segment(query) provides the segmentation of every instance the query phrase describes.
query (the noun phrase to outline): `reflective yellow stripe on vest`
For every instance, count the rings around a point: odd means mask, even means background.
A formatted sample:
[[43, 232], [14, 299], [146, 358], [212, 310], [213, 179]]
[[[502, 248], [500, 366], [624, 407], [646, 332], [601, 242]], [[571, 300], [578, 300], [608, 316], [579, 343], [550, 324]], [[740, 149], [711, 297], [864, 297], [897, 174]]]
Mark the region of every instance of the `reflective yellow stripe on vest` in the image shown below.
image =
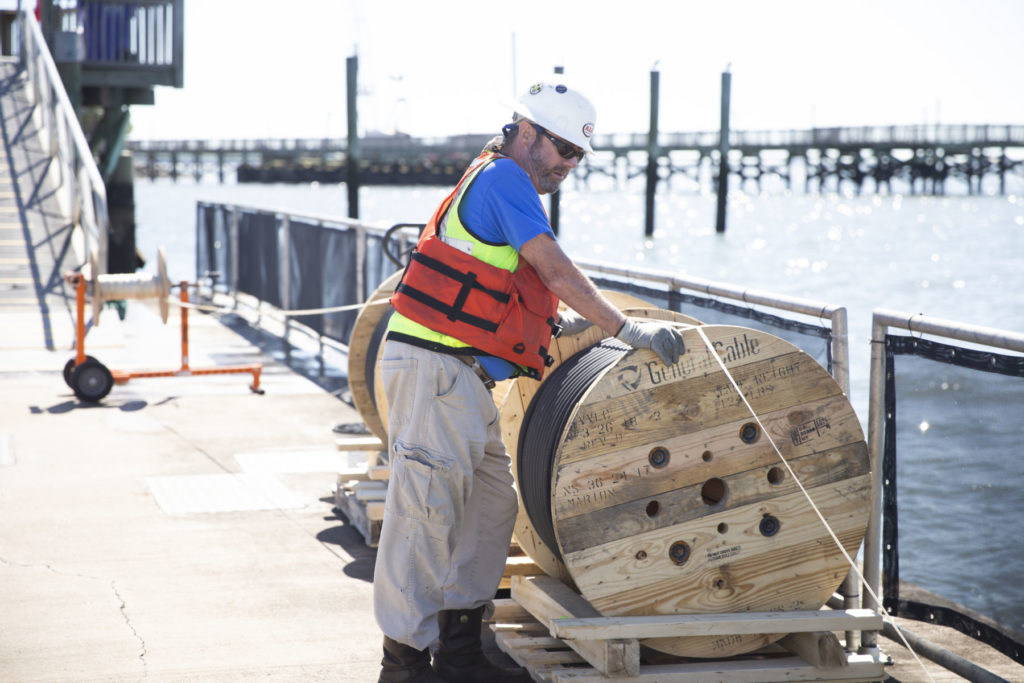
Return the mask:
[[[481, 242], [470, 233], [461, 221], [459, 211], [463, 199], [478, 175], [484, 168], [501, 156], [494, 155], [484, 159], [477, 166], [467, 171], [468, 176], [453, 201], [437, 232], [445, 242], [493, 266], [512, 272], [516, 271], [519, 261], [519, 253], [511, 245], [491, 245]], [[453, 337], [434, 331], [395, 312], [389, 321], [388, 330], [416, 337], [431, 342], [454, 348], [465, 348], [469, 345]]]

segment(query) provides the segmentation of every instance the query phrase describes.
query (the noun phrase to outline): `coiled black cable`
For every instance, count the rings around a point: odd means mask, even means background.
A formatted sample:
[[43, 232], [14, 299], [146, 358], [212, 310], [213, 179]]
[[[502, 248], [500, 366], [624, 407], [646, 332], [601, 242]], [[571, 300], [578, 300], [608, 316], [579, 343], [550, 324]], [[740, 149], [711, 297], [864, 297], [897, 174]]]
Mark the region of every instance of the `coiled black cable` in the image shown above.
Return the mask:
[[587, 390], [604, 370], [618, 360], [630, 347], [612, 338], [606, 338], [597, 344], [582, 350], [560, 364], [538, 390], [526, 411], [519, 432], [517, 473], [520, 491], [526, 513], [538, 537], [557, 558], [561, 560], [553, 526], [551, 499], [551, 488], [554, 459], [561, 435], [572, 412]]

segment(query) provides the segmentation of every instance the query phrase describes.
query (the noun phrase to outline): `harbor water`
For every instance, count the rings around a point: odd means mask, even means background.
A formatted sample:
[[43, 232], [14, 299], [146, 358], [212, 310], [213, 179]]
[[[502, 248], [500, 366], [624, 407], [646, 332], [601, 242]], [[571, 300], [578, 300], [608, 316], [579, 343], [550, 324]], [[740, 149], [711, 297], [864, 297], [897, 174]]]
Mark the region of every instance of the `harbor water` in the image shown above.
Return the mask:
[[[560, 242], [571, 256], [702, 279], [847, 307], [850, 333], [851, 400], [866, 429], [868, 403], [871, 311], [880, 307], [1013, 331], [1024, 331], [1024, 178], [1009, 178], [1007, 195], [968, 195], [949, 186], [950, 195], [802, 193], [775, 186], [760, 195], [734, 190], [729, 194], [728, 225], [724, 235], [714, 232], [716, 197], [680, 177], [660, 184], [653, 237], [645, 239], [643, 180], [618, 182], [602, 178], [588, 186], [568, 180], [560, 198]], [[982, 466], [979, 461], [916, 468], [910, 495], [901, 491], [900, 507], [911, 506], [907, 519], [927, 518], [947, 505], [951, 478], [974, 490], [991, 488], [987, 499], [999, 519], [972, 517], [969, 510], [960, 521], [977, 544], [989, 544], [988, 553], [957, 552], [965, 528], [915, 526], [912, 520], [906, 526], [928, 540], [905, 548], [901, 534], [901, 579], [922, 581], [929, 588], [1024, 633], [1024, 588], [1017, 586], [1024, 564], [1024, 446], [1020, 442]], [[219, 185], [213, 182], [136, 180], [137, 248], [154, 269], [157, 247], [165, 247], [171, 280], [195, 279], [195, 207], [198, 200], [343, 219], [348, 207], [344, 185]], [[955, 387], [963, 394], [928, 404], [933, 414], [914, 414], [912, 425], [943, 425], [953, 438], [970, 443], [988, 423], [959, 419], [961, 405], [1014, 426], [1024, 405], [1024, 384], [1007, 382], [996, 391], [986, 391], [986, 376], [969, 385]], [[442, 187], [364, 187], [360, 192], [361, 220], [383, 227], [405, 222], [425, 222], [447, 189]], [[928, 577], [928, 567], [949, 566], [954, 555], [963, 565]]]

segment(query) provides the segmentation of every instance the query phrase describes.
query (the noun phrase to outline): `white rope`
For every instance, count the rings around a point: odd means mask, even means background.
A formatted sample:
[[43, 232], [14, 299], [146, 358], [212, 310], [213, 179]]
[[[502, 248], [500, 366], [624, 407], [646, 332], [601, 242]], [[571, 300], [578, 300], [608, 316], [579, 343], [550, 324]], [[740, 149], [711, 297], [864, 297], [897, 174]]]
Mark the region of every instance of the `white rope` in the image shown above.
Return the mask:
[[[364, 303], [324, 308], [296, 310], [279, 310], [275, 312], [285, 317], [357, 310], [373, 305], [379, 305], [389, 303], [389, 299], [379, 299]], [[217, 313], [229, 313], [235, 311], [234, 306], [213, 306], [182, 302], [179, 298], [169, 296], [168, 301], [172, 304], [184, 308]]]
[[701, 326], [694, 326], [697, 332], [712, 355], [716, 360], [744, 404], [769, 442], [790, 475], [794, 480], [843, 556], [857, 576], [860, 583], [867, 591], [874, 600], [884, 619], [894, 627], [903, 643], [932, 683], [936, 682], [917, 654], [910, 645], [899, 626], [894, 622], [893, 618], [882, 605], [881, 601], [872, 588], [865, 579], [853, 560], [849, 555], [835, 533], [806, 489], [782, 454], [775, 442], [755, 411], [747, 400], [739, 386], [710, 342]]

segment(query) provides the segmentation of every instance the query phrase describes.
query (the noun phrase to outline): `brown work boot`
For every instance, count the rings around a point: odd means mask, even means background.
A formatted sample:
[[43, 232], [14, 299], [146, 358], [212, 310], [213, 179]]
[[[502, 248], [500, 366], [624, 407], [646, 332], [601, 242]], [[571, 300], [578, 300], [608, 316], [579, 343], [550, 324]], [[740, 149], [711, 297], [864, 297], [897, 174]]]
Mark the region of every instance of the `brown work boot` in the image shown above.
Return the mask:
[[446, 683], [444, 679], [438, 676], [431, 667], [429, 649], [419, 650], [384, 636], [382, 667], [378, 683]]
[[471, 610], [444, 610], [439, 613], [440, 639], [440, 646], [434, 657], [434, 671], [450, 683], [530, 683], [531, 678], [525, 669], [518, 667], [505, 667], [497, 665], [489, 660], [482, 651], [481, 628], [484, 606]]

